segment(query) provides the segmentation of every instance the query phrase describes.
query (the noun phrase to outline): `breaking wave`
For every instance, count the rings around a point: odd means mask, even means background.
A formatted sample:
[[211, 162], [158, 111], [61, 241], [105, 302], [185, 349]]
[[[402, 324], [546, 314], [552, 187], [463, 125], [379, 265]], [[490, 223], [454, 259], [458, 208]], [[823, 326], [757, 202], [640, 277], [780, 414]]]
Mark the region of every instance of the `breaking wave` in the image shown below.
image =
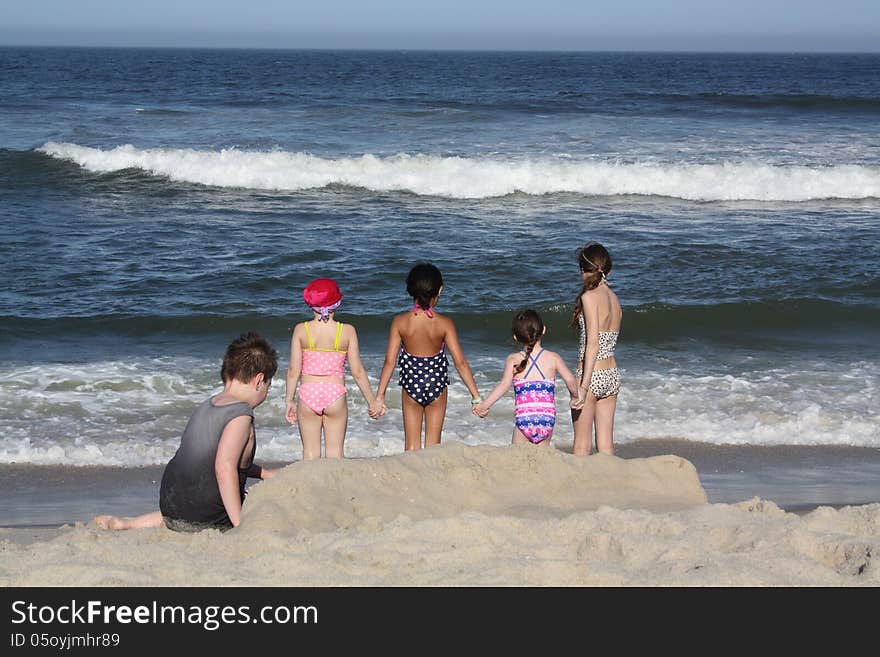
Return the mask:
[[880, 198], [880, 167], [860, 165], [808, 166], [781, 166], [759, 162], [700, 164], [627, 163], [611, 161], [578, 161], [566, 159], [527, 159], [398, 154], [390, 156], [364, 155], [356, 157], [327, 158], [301, 152], [270, 151], [262, 152], [225, 149], [220, 151], [166, 148], [140, 149], [128, 144], [105, 150], [68, 143], [48, 142], [37, 150], [49, 156], [73, 162], [91, 172], [106, 173], [134, 169], [175, 181], [221, 187], [287, 191], [314, 190], [336, 185], [382, 192], [406, 192], [422, 196], [473, 199], [500, 197], [517, 193], [532, 195], [571, 193], [587, 196], [645, 195], [700, 201], [735, 201], [739, 200], [796, 202], [820, 199], [853, 199]]

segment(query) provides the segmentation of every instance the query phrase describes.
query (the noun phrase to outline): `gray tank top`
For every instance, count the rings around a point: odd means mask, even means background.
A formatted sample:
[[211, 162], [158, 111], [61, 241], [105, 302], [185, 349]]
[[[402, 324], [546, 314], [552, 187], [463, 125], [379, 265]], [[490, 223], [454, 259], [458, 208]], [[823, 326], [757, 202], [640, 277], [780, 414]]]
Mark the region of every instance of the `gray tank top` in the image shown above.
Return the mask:
[[[235, 418], [246, 415], [253, 417], [253, 409], [243, 401], [221, 406], [214, 405], [213, 398], [209, 398], [196, 409], [190, 418], [183, 433], [180, 446], [165, 468], [160, 487], [160, 511], [165, 518], [190, 524], [194, 530], [208, 527], [229, 528], [231, 524], [221, 498], [215, 472], [215, 459], [220, 439], [227, 424]], [[239, 468], [239, 481], [240, 493], [243, 499], [247, 473], [253, 463], [256, 446], [256, 439], [245, 466]]]

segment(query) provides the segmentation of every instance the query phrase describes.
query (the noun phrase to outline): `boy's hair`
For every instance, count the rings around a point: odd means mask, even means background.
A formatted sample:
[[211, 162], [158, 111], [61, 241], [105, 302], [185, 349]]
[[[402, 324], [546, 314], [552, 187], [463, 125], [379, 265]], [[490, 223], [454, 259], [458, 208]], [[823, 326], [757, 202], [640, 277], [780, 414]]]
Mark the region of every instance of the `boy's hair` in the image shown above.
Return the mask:
[[252, 331], [242, 334], [229, 345], [224, 356], [221, 371], [221, 378], [224, 384], [234, 380], [246, 383], [250, 381], [258, 374], [262, 373], [267, 381], [273, 378], [277, 370], [277, 351], [270, 342], [257, 332]]
[[512, 331], [515, 339], [523, 348], [526, 354], [525, 358], [518, 365], [514, 367], [514, 374], [518, 374], [524, 370], [527, 364], [529, 356], [538, 340], [542, 337], [545, 326], [539, 314], [534, 309], [525, 309], [515, 313], [512, 324]]
[[431, 302], [439, 293], [443, 283], [442, 275], [437, 267], [430, 263], [419, 263], [412, 268], [409, 273], [406, 280], [406, 286], [407, 292], [414, 300], [417, 305], [424, 309], [430, 308]]

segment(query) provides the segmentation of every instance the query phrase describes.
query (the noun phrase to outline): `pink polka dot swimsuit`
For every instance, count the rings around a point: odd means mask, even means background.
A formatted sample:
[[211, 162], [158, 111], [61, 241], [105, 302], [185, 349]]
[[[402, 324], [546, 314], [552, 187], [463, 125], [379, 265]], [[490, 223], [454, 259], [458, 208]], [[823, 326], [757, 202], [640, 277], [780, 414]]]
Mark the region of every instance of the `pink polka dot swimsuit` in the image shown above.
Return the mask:
[[[343, 323], [337, 323], [337, 327], [333, 350], [327, 350], [317, 349], [308, 328], [308, 323], [304, 324], [309, 347], [303, 350], [303, 360], [302, 371], [303, 375], [339, 378], [343, 378], [345, 374], [345, 365], [347, 358], [347, 352], [338, 349], [343, 327]], [[299, 399], [315, 413], [321, 415], [327, 407], [334, 403], [338, 398], [346, 394], [345, 384], [337, 381], [302, 381], [299, 387]]]

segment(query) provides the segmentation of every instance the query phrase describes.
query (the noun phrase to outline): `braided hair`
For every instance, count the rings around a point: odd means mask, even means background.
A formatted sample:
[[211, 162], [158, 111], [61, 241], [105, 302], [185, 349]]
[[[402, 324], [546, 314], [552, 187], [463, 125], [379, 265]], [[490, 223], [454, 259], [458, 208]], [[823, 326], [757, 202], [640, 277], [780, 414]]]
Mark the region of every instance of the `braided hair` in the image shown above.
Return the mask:
[[517, 312], [514, 316], [512, 324], [512, 332], [515, 339], [522, 346], [525, 353], [525, 358], [519, 364], [514, 367], [514, 375], [518, 374], [524, 370], [535, 345], [540, 339], [544, 332], [545, 326], [540, 316], [535, 310], [530, 309], [526, 309]]

